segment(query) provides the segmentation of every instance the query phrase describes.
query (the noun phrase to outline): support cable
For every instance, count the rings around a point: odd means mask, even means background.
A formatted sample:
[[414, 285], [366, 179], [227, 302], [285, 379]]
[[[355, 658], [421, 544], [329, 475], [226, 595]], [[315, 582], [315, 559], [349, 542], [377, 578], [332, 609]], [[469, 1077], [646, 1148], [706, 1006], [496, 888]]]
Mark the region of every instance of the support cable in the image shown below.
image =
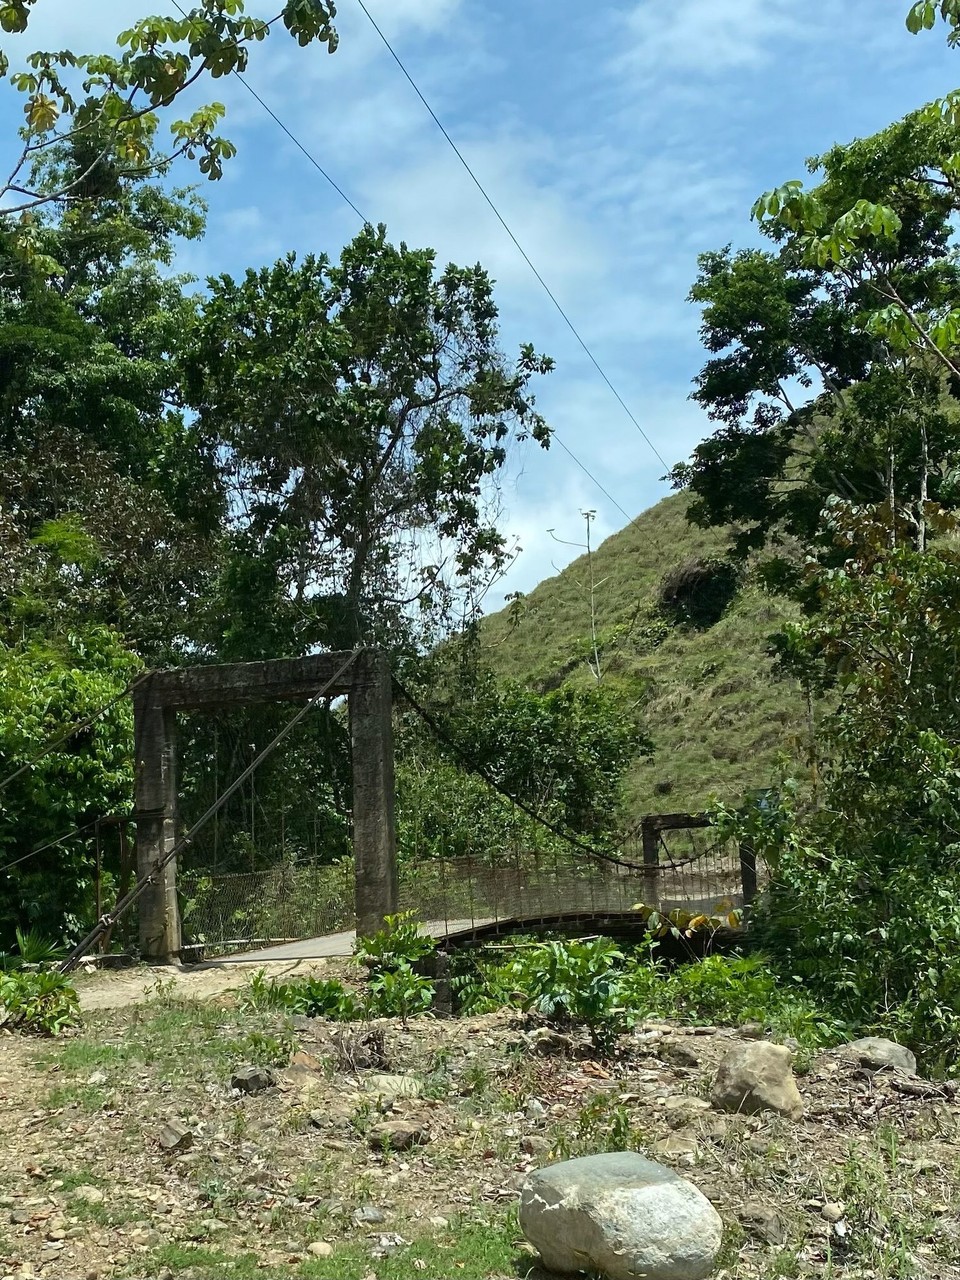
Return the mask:
[[[581, 840], [545, 818], [530, 806], [509, 793], [492, 775], [487, 769], [471, 759], [459, 744], [445, 731], [436, 718], [419, 703], [395, 675], [393, 681], [394, 687], [440, 742], [453, 752], [468, 770], [478, 776], [500, 795], [540, 825], [564, 841], [586, 857], [641, 873], [648, 869], [641, 863], [636, 863], [601, 851]], [[672, 863], [661, 863], [660, 867], [667, 870], [673, 869]]]
[[335, 673], [295, 714], [271, 741], [242, 772], [214, 801], [185, 835], [144, 874], [110, 912], [101, 917], [94, 929], [81, 941], [58, 967], [59, 972], [67, 973], [73, 970], [82, 958], [107, 930], [112, 927], [171, 861], [192, 843], [201, 830], [254, 772], [340, 679], [358, 657], [357, 650], [351, 652]]

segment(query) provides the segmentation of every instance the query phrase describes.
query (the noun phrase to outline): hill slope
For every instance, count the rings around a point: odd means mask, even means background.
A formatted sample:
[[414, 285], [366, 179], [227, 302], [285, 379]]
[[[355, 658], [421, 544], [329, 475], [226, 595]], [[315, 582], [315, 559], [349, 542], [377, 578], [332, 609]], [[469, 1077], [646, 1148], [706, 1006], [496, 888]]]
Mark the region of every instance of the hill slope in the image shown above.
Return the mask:
[[[687, 522], [685, 495], [667, 497], [593, 552], [595, 614], [603, 683], [639, 712], [641, 726], [654, 742], [656, 755], [635, 764], [628, 779], [627, 798], [632, 814], [702, 809], [711, 793], [736, 802], [748, 789], [771, 784], [778, 753], [793, 750], [806, 722], [806, 707], [796, 683], [776, 677], [766, 652], [768, 636], [793, 612], [789, 604], [742, 584], [717, 621], [696, 627], [659, 608], [660, 589], [666, 575], [693, 563], [723, 556], [724, 531], [696, 529]], [[584, 555], [558, 576], [544, 581], [518, 604], [485, 620], [481, 631], [488, 660], [496, 672], [546, 690], [566, 680], [583, 685], [596, 681], [592, 660], [589, 559]], [[694, 608], [705, 600], [702, 586], [691, 594]]]

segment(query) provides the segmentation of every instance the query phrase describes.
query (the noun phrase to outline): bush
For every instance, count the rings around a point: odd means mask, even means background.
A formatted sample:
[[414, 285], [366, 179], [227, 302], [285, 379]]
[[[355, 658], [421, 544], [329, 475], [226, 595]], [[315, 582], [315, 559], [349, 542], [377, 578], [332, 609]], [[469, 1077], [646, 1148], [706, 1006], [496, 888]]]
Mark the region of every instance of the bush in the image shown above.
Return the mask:
[[325, 1018], [336, 1021], [347, 1021], [360, 1018], [363, 1012], [362, 1005], [337, 979], [306, 978], [295, 982], [282, 982], [267, 979], [262, 970], [253, 976], [241, 1002], [258, 1011], [273, 1009], [280, 1010], [294, 1016]]
[[705, 630], [717, 623], [736, 595], [740, 581], [740, 572], [737, 566], [726, 560], [715, 558], [701, 559], [697, 558], [680, 565], [666, 574], [659, 587], [658, 602], [661, 610], [672, 622]]
[[79, 1003], [76, 991], [66, 975], [53, 971], [22, 969], [0, 973], [0, 1024], [26, 1032], [43, 1035], [57, 1035], [67, 1028], [78, 1024], [80, 1020]]
[[623, 1004], [623, 971], [624, 955], [611, 940], [601, 938], [590, 941], [548, 942], [519, 954], [511, 963], [505, 976], [522, 995], [519, 1002], [526, 1011], [534, 1011], [556, 1025], [584, 1024], [588, 1027], [595, 1047], [599, 1050], [608, 1050], [616, 1039], [629, 1025], [629, 1015]]
[[609, 1052], [619, 1036], [641, 1019], [650, 1017], [703, 1024], [738, 1025], [754, 1021], [776, 1035], [794, 1037], [804, 1048], [815, 1049], [842, 1039], [844, 1027], [796, 983], [781, 981], [764, 956], [730, 957], [715, 955], [671, 968], [655, 960], [656, 941], [624, 953], [608, 938], [586, 942], [550, 942], [521, 949], [508, 963], [477, 963], [472, 973], [461, 974], [455, 984], [465, 1008], [474, 1013], [509, 1004], [537, 1013], [558, 1027], [586, 1026], [597, 1051]]
[[844, 1026], [821, 1007], [796, 983], [784, 983], [775, 973], [766, 957], [754, 955], [744, 957], [711, 955], [698, 962], [684, 964], [668, 971], [662, 966], [634, 966], [624, 979], [624, 1002], [637, 1014], [705, 1025], [741, 1025], [754, 1022], [776, 1035], [794, 1037], [801, 1046], [813, 1050], [841, 1040]]

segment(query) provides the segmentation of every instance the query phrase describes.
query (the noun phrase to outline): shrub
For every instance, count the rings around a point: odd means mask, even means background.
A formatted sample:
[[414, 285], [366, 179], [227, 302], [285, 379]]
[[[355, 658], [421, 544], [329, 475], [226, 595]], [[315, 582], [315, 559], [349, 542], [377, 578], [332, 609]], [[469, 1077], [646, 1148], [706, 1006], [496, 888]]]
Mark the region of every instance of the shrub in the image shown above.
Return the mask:
[[666, 574], [659, 588], [658, 601], [661, 611], [674, 622], [704, 630], [718, 622], [735, 597], [740, 583], [740, 572], [737, 566], [726, 560], [715, 558], [697, 558], [680, 565]]
[[276, 1009], [292, 1015], [343, 1021], [353, 1020], [362, 1016], [362, 1004], [336, 979], [306, 978], [293, 983], [267, 979], [262, 970], [255, 973], [240, 1003], [258, 1011]]
[[0, 1024], [31, 1033], [45, 1035], [55, 1035], [80, 1022], [79, 1003], [76, 991], [66, 975], [53, 971], [22, 969], [0, 973]]
[[804, 1048], [815, 1049], [837, 1041], [842, 1037], [843, 1025], [817, 1004], [797, 983], [783, 983], [763, 955], [731, 956], [711, 955], [698, 962], [684, 964], [669, 970], [661, 965], [634, 965], [625, 977], [623, 999], [636, 1016], [652, 1016], [699, 1024], [738, 1025], [755, 1022], [774, 1034], [793, 1037]]
[[630, 1017], [623, 1005], [623, 970], [624, 954], [608, 939], [599, 938], [590, 941], [548, 942], [519, 954], [510, 964], [506, 977], [518, 991], [522, 992], [521, 1003], [524, 1009], [536, 1012], [556, 1025], [585, 1024], [597, 1050], [608, 1050], [617, 1037], [629, 1026]]
[[356, 957], [375, 974], [395, 970], [405, 965], [411, 967], [435, 949], [436, 945], [434, 940], [421, 932], [412, 911], [386, 917], [384, 928], [368, 938], [358, 937], [355, 948]]

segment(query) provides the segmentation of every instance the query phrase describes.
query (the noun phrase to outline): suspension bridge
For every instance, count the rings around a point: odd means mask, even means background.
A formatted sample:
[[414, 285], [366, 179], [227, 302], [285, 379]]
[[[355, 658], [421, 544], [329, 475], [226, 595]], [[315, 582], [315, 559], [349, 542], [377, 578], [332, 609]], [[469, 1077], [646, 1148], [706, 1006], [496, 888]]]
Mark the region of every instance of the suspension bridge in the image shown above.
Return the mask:
[[[123, 933], [133, 951], [152, 963], [230, 958], [252, 960], [316, 958], [351, 953], [356, 935], [376, 932], [386, 916], [409, 911], [427, 932], [448, 942], [532, 929], [619, 933], [642, 930], [652, 915], [714, 918], [734, 925], [753, 899], [764, 874], [750, 849], [725, 840], [702, 814], [679, 813], [646, 815], [614, 849], [600, 849], [540, 818], [536, 811], [509, 796], [479, 768], [473, 771], [556, 837], [545, 843], [523, 839], [495, 842], [470, 856], [397, 857], [394, 805], [393, 704], [400, 695], [440, 738], [444, 730], [393, 677], [385, 654], [374, 649], [257, 663], [198, 667], [151, 673], [133, 686], [136, 766], [135, 809], [131, 815], [96, 820], [98, 923], [65, 964], [96, 948], [105, 951]], [[320, 847], [270, 861], [243, 871], [191, 858], [202, 832], [213, 830], [226, 805], [323, 699], [348, 699], [352, 785], [351, 832], [354, 855], [330, 862]], [[227, 781], [218, 779], [215, 798], [186, 830], [182, 830], [177, 741], [179, 717], [282, 702], [299, 703], [299, 709], [245, 767]], [[101, 884], [101, 837], [106, 830], [116, 833], [122, 865], [112, 876], [115, 904], [104, 911]], [[137, 908], [135, 939], [128, 924]]]

